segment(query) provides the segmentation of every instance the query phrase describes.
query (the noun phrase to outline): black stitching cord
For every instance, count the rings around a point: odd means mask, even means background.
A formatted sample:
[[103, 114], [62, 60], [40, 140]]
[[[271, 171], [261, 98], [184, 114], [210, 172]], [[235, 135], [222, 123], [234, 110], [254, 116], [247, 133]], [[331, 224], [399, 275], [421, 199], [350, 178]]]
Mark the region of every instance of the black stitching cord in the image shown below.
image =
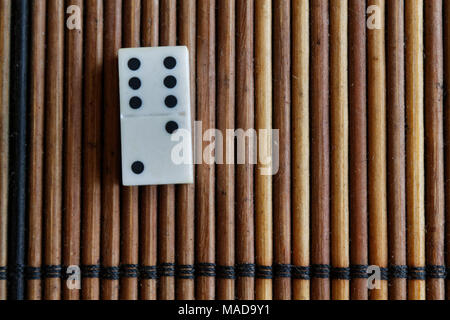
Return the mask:
[[215, 273], [216, 265], [213, 263], [198, 263], [196, 266], [196, 275], [200, 277], [216, 277], [216, 271]]
[[256, 265], [254, 264], [249, 263], [245, 263], [243, 264], [238, 264], [236, 267], [236, 269], [237, 277], [246, 278], [255, 278], [256, 274]]
[[101, 272], [101, 278], [105, 280], [119, 280], [120, 278], [120, 267], [102, 267]]
[[274, 267], [274, 274], [276, 278], [291, 278], [291, 272], [292, 266], [289, 264], [276, 264]]
[[426, 268], [424, 267], [409, 267], [408, 270], [408, 279], [413, 280], [426, 280]]
[[0, 268], [0, 280], [7, 280], [8, 274], [8, 268], [7, 266], [3, 266], [1, 267]]
[[120, 273], [122, 278], [138, 278], [139, 276], [139, 266], [136, 264], [123, 264], [125, 265], [121, 265], [121, 271]]
[[263, 266], [257, 265], [256, 268], [256, 278], [259, 279], [273, 279], [273, 270], [272, 266]]
[[292, 266], [291, 269], [292, 277], [293, 279], [304, 280], [310, 280], [311, 278], [311, 269], [308, 265], [308, 267], [300, 266]]
[[174, 277], [175, 275], [175, 264], [173, 263], [163, 263], [158, 265], [158, 277]]
[[178, 265], [176, 268], [176, 276], [178, 279], [182, 279], [191, 280], [195, 279], [195, 269], [194, 265]]
[[311, 277], [313, 278], [322, 279], [326, 279], [330, 278], [331, 265], [321, 264], [316, 264], [311, 266]]
[[101, 266], [99, 265], [85, 265], [81, 266], [81, 274], [82, 278], [86, 278], [95, 279], [100, 278], [101, 274]]
[[154, 280], [158, 279], [158, 270], [157, 266], [141, 266], [139, 267], [140, 279], [147, 280]]
[[62, 266], [60, 265], [48, 265], [43, 267], [43, 278], [50, 279], [61, 279], [62, 277]]
[[392, 279], [407, 279], [408, 277], [408, 267], [404, 265], [391, 265], [389, 268], [389, 278]]
[[389, 268], [386, 268], [380, 267], [380, 280], [387, 281], [389, 280]]
[[233, 266], [216, 266], [216, 270], [217, 276], [219, 279], [225, 279], [232, 280], [236, 279], [236, 274], [235, 267]]
[[367, 279], [368, 277], [368, 265], [351, 265], [350, 268], [350, 273], [351, 279]]
[[446, 279], [447, 275], [447, 271], [445, 266], [435, 265], [428, 265], [426, 268], [426, 275], [428, 279]]
[[337, 280], [351, 280], [351, 270], [349, 267], [343, 268], [336, 267], [332, 267], [331, 270], [331, 278]]
[[42, 277], [42, 272], [40, 267], [34, 267], [28, 266], [26, 267], [25, 268], [25, 279], [28, 280], [40, 280]]

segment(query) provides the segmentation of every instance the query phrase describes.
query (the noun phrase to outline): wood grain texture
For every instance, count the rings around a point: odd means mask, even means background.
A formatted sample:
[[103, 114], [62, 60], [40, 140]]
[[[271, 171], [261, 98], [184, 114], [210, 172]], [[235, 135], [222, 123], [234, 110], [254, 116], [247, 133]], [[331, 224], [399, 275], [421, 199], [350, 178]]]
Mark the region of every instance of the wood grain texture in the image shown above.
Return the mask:
[[[311, 34], [310, 41], [311, 58], [310, 77], [310, 101], [311, 163], [311, 178], [310, 182], [311, 194], [311, 265], [330, 265], [330, 162], [329, 103], [329, 50], [328, 27], [329, 12], [328, 1], [319, 0], [310, 3]], [[330, 300], [330, 279], [318, 278], [313, 276], [311, 283], [311, 300]]]
[[[103, 3], [95, 0], [86, 0], [86, 23], [85, 64], [84, 77], [85, 81], [84, 96], [84, 124], [83, 155], [83, 206], [82, 239], [83, 246], [82, 257], [82, 265], [87, 268], [99, 266], [101, 252], [100, 243], [101, 221], [101, 197], [102, 149], [103, 81]], [[82, 299], [87, 300], [98, 300], [100, 296], [100, 279], [85, 277], [82, 282]]]
[[[445, 217], [446, 221], [450, 221], [450, 190], [449, 186], [450, 172], [450, 162], [447, 160], [450, 159], [450, 100], [448, 94], [444, 100], [444, 127], [445, 157], [446, 161], [445, 166], [445, 179], [446, 183], [445, 188]], [[444, 1], [444, 74], [444, 79], [447, 90], [450, 83], [450, 1]], [[448, 249], [450, 246], [450, 223], [446, 223], [445, 230], [445, 244]], [[450, 279], [447, 278], [446, 283], [447, 300], [450, 299]], [[450, 255], [446, 254], [446, 266], [450, 265]]]
[[[140, 189], [140, 265], [146, 267], [156, 267], [157, 261], [157, 186], [145, 186]], [[142, 0], [142, 18], [141, 29], [142, 47], [158, 46], [159, 41], [159, 0]], [[141, 278], [140, 283], [140, 299], [145, 300], [157, 300], [157, 283], [156, 279]]]
[[[159, 186], [158, 193], [159, 198], [158, 205], [159, 209], [158, 218], [158, 227], [159, 231], [158, 240], [159, 249], [158, 256], [158, 261], [159, 265], [173, 265], [175, 262], [175, 227], [176, 223], [175, 218], [175, 186], [170, 185]], [[172, 46], [176, 45], [176, 32], [177, 28], [176, 13], [176, 0], [162, 0], [160, 4], [160, 45], [165, 46]], [[175, 300], [175, 280], [173, 276], [160, 276], [159, 283], [159, 290], [158, 295], [160, 300]]]
[[[63, 232], [63, 266], [80, 266], [80, 225], [81, 211], [82, 145], [83, 123], [82, 119], [83, 107], [83, 27], [72, 29], [65, 27], [65, 71], [64, 130], [64, 165]], [[76, 289], [71, 289], [68, 285], [63, 285], [63, 300], [78, 300], [80, 297], [80, 290]], [[77, 0], [69, 0], [65, 2], [65, 8], [72, 6], [77, 6], [80, 10], [81, 26], [83, 26], [83, 15], [84, 5], [83, 1]], [[74, 14], [71, 10], [69, 14]], [[66, 274], [66, 269], [62, 271]]]
[[[331, 257], [332, 267], [337, 270], [349, 268], [349, 203], [348, 194], [349, 190], [348, 179], [349, 124], [348, 111], [348, 8], [348, 0], [332, 0], [330, 4], [330, 116], [331, 146], [331, 242]], [[338, 279], [332, 279], [332, 300], [350, 300], [350, 284], [348, 280]]]
[[[349, 8], [348, 32], [349, 62], [349, 137], [350, 141], [349, 152], [349, 195], [350, 217], [350, 261], [352, 266], [366, 266], [368, 262], [368, 247], [367, 218], [368, 214], [367, 201], [367, 105], [366, 40], [366, 1], [350, 0], [348, 4]], [[367, 279], [351, 279], [351, 300], [368, 300]]]
[[[385, 0], [368, 0], [368, 6], [377, 6], [375, 10], [371, 12], [375, 20], [375, 24], [367, 30], [368, 42], [368, 54], [367, 58], [368, 66], [368, 178], [369, 239], [369, 264], [384, 268], [388, 267], [387, 209], [387, 197], [386, 138], [386, 68], [385, 45]], [[370, 290], [370, 298], [374, 300], [386, 300], [388, 296], [388, 285], [386, 280], [380, 280], [379, 289]]]
[[[10, 55], [11, 0], [2, 0], [0, 3], [0, 154], [5, 155], [9, 155], [9, 93]], [[0, 268], [6, 268], [7, 264], [8, 212], [8, 156], [2, 156], [0, 160]], [[0, 300], [7, 300], [7, 280], [0, 280]]]
[[[405, 191], [406, 183], [406, 175], [405, 104], [405, 79], [404, 20], [404, 0], [388, 1], [387, 10], [387, 52], [387, 87], [388, 151], [388, 200], [389, 222], [389, 266], [406, 266], [406, 195]], [[407, 300], [407, 279], [391, 279], [389, 291], [389, 297], [393, 300]]]
[[[45, 255], [44, 264], [47, 266], [60, 266], [62, 261], [61, 257], [62, 237], [62, 204], [63, 138], [63, 94], [64, 40], [65, 15], [64, 5], [63, 1], [51, 0], [47, 2], [47, 24], [48, 28], [47, 55], [52, 59], [47, 59], [46, 80], [46, 102], [45, 161], [45, 235], [44, 239], [45, 247]], [[56, 278], [45, 278], [44, 294], [45, 300], [59, 300], [61, 297], [61, 284], [60, 279]]]
[[[194, 244], [195, 240], [195, 185], [181, 185], [176, 188], [176, 219], [178, 222], [176, 226], [176, 246], [177, 250], [176, 255], [177, 266], [193, 266], [195, 262], [195, 248]], [[178, 2], [178, 40], [180, 45], [186, 45], [189, 51], [190, 71], [191, 114], [192, 128], [194, 128], [194, 122], [196, 118], [196, 0], [186, 0]], [[176, 295], [177, 299], [188, 300], [193, 300], [195, 297], [194, 279], [185, 279], [178, 277], [176, 281]]]
[[[443, 51], [443, 0], [434, 1], [425, 1], [425, 19], [424, 23], [425, 29], [425, 129], [426, 197], [426, 263], [428, 267], [445, 265], [445, 238], [445, 212], [444, 169], [444, 119], [443, 102], [444, 98]], [[427, 281], [427, 300], [445, 300], [445, 280], [429, 277]]]
[[[120, 263], [120, 190], [121, 177], [120, 156], [120, 126], [118, 114], [120, 115], [117, 61], [117, 56], [118, 50], [122, 45], [122, 0], [109, 0], [104, 3], [104, 53], [103, 57], [104, 69], [103, 73], [104, 81], [104, 92], [111, 93], [104, 96], [103, 129], [103, 138], [102, 197], [102, 225], [101, 254], [103, 267], [110, 268], [118, 268]], [[102, 279], [102, 299], [107, 300], [117, 300], [119, 297], [119, 283], [118, 279]]]
[[[236, 127], [246, 132], [250, 129], [254, 129], [255, 125], [255, 104], [254, 59], [254, 0], [236, 1], [236, 50], [237, 54], [236, 59]], [[250, 159], [250, 143], [247, 143], [245, 151], [246, 164], [236, 164], [236, 212], [236, 261], [238, 265], [253, 265], [255, 262], [255, 238], [254, 221], [255, 217], [254, 190], [254, 166]], [[238, 277], [237, 282], [237, 298], [241, 300], [253, 300], [255, 297], [255, 279], [252, 277]]]
[[[197, 1], [197, 62], [197, 106], [197, 119], [202, 122], [202, 131], [199, 133], [203, 136], [207, 130], [215, 128], [216, 95], [215, 52], [215, 0]], [[214, 156], [205, 152], [202, 163], [197, 168], [196, 191], [196, 209], [197, 213], [196, 244], [196, 259], [197, 267], [203, 264], [215, 264], [215, 175]], [[211, 300], [215, 298], [215, 278], [207, 276], [198, 276], [196, 280], [196, 298], [200, 300]], [[199, 146], [203, 152], [212, 141], [203, 141]], [[209, 158], [210, 161], [206, 162], [204, 158]]]
[[[235, 263], [235, 181], [234, 148], [229, 154], [227, 145], [234, 146], [234, 137], [227, 134], [227, 130], [235, 131], [235, 123], [235, 48], [236, 13], [234, 0], [218, 0], [216, 9], [220, 12], [217, 22], [218, 29], [217, 40], [218, 51], [217, 64], [217, 128], [223, 135], [222, 152], [222, 159], [218, 159], [216, 167], [216, 199], [217, 223], [221, 232], [216, 235], [217, 249], [217, 267], [234, 267]], [[235, 300], [235, 279], [225, 279], [219, 274], [217, 281], [217, 300]]]
[[[121, 265], [132, 270], [136, 270], [139, 262], [139, 187], [121, 187]], [[140, 47], [140, 36], [141, 0], [125, 0], [123, 3], [123, 48]], [[120, 298], [123, 300], [138, 300], [138, 280], [135, 276], [124, 277], [122, 274], [120, 282]]]
[[[406, 105], [407, 131], [406, 135], [407, 161], [406, 167], [407, 183], [407, 241], [408, 247], [407, 260], [409, 268], [425, 268], [425, 186], [424, 129], [424, 39], [423, 35], [424, 21], [423, 13], [424, 5], [423, 0], [405, 1], [406, 73]], [[424, 280], [410, 279], [408, 283], [408, 300], [422, 300], [426, 298], [426, 286]]]
[[[293, 0], [292, 5], [292, 120], [292, 195], [292, 238], [292, 262], [295, 267], [308, 267], [310, 263], [310, 218], [309, 213], [310, 205], [309, 164], [310, 156], [309, 133], [309, 0]], [[310, 300], [310, 281], [305, 279], [298, 279], [294, 277], [292, 281], [293, 300]]]
[[[35, 190], [29, 193], [28, 224], [29, 224], [28, 237], [28, 266], [34, 268], [40, 268], [42, 265], [42, 234], [43, 204], [44, 144], [45, 87], [45, 69], [46, 65], [41, 61], [45, 61], [46, 31], [46, 1], [33, 0], [32, 11], [33, 16], [32, 27], [34, 31], [31, 46], [31, 62], [30, 99], [31, 103], [30, 108], [30, 132], [29, 149], [30, 153], [29, 172], [29, 190]], [[41, 280], [28, 280], [27, 285], [27, 298], [30, 300], [41, 300], [42, 296], [42, 289]]]
[[[257, 267], [272, 267], [273, 263], [273, 227], [272, 196], [272, 162], [267, 163], [266, 158], [272, 156], [272, 48], [271, 44], [272, 38], [272, 0], [259, 0], [255, 2], [255, 78], [255, 127], [258, 133], [258, 163], [256, 167], [255, 178], [255, 245], [256, 263]], [[271, 300], [273, 296], [272, 287], [272, 279], [265, 279], [257, 276], [255, 292], [255, 298], [258, 300]]]
[[[275, 269], [277, 265], [291, 265], [291, 40], [291, 23], [290, 19], [291, 13], [290, 1], [276, 0], [273, 3], [273, 117], [273, 128], [279, 131], [279, 169], [277, 174], [273, 178], [273, 203], [274, 225], [274, 257]], [[274, 299], [279, 300], [291, 300], [291, 278], [279, 277], [275, 275], [274, 282]]]

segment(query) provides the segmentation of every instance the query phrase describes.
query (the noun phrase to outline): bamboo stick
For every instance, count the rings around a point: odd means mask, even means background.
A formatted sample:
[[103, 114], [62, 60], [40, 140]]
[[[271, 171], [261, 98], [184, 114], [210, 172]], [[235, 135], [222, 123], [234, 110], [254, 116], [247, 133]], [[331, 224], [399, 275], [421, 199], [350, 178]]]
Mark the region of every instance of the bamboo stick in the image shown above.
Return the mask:
[[[0, 3], [0, 154], [5, 155], [9, 155], [9, 96], [10, 48], [11, 4], [11, 0], [2, 0]], [[4, 156], [0, 158], [0, 300], [7, 300], [7, 262], [8, 214], [8, 156]]]
[[[330, 197], [329, 130], [329, 115], [328, 104], [329, 88], [328, 73], [329, 63], [328, 19], [328, 1], [319, 0], [310, 3], [311, 7], [311, 36], [310, 40], [311, 48], [311, 76], [310, 80], [311, 104], [310, 120], [311, 130], [311, 242], [311, 262], [313, 266], [313, 278], [311, 282], [311, 300], [330, 300], [329, 268], [330, 258], [329, 220], [330, 206], [329, 201]], [[324, 272], [324, 275], [315, 274]]]
[[[406, 265], [406, 212], [405, 175], [406, 171], [405, 164], [405, 100], [404, 29], [404, 0], [388, 1], [387, 16], [387, 28], [388, 32], [387, 47], [388, 52], [387, 59], [387, 67], [388, 135], [388, 201], [389, 223], [389, 246], [390, 268], [400, 270]], [[389, 291], [390, 300], [406, 300], [407, 296], [406, 279], [403, 275], [399, 275], [391, 279]]]
[[427, 293], [427, 300], [445, 300], [445, 293], [444, 270], [442, 269], [445, 264], [444, 251], [445, 218], [444, 169], [443, 96], [444, 81], [443, 68], [443, 0], [425, 1], [425, 55], [426, 59], [425, 70], [425, 141], [426, 147], [425, 151], [426, 159], [426, 222], [427, 230], [426, 237]]
[[[121, 266], [123, 267], [120, 284], [120, 298], [123, 300], [138, 300], [138, 278], [137, 278], [139, 258], [139, 200], [138, 187], [122, 187], [121, 190], [121, 249]], [[140, 24], [141, 0], [125, 0], [123, 11], [123, 45], [125, 48], [140, 47]]]
[[[31, 47], [31, 70], [33, 71], [31, 75], [30, 88], [31, 113], [30, 130], [30, 141], [29, 186], [29, 190], [35, 190], [29, 193], [29, 205], [28, 212], [29, 216], [28, 247], [28, 266], [30, 273], [28, 276], [27, 291], [27, 298], [30, 300], [41, 300], [42, 296], [42, 288], [40, 276], [40, 272], [42, 264], [42, 237], [43, 181], [43, 169], [44, 163], [43, 156], [44, 145], [45, 83], [45, 57], [46, 35], [46, 1], [34, 0], [32, 6], [33, 21], [32, 28], [34, 32]], [[36, 274], [31, 271], [37, 271]]]
[[258, 163], [256, 168], [255, 187], [255, 203], [256, 207], [255, 228], [255, 235], [256, 239], [255, 248], [257, 269], [256, 290], [255, 296], [257, 300], [268, 300], [272, 299], [272, 274], [266, 275], [264, 271], [267, 269], [271, 270], [273, 262], [273, 246], [272, 199], [272, 178], [270, 175], [272, 167], [272, 163], [263, 163], [260, 158], [265, 155], [272, 156], [272, 135], [270, 131], [272, 128], [272, 48], [271, 44], [272, 40], [272, 0], [259, 0], [255, 2], [255, 73], [256, 77], [255, 88], [255, 125], [258, 132]]
[[276, 63], [273, 64], [273, 122], [274, 129], [279, 129], [279, 169], [277, 174], [273, 178], [273, 199], [274, 221], [274, 260], [275, 266], [274, 291], [274, 299], [279, 300], [291, 300], [291, 279], [285, 275], [285, 267], [291, 265], [291, 151], [291, 89], [290, 77], [291, 73], [290, 12], [290, 1], [276, 0], [273, 3], [273, 59]]
[[65, 19], [64, 2], [56, 0], [49, 0], [47, 4], [47, 21], [48, 31], [47, 54], [52, 59], [47, 59], [46, 98], [46, 134], [45, 183], [45, 261], [46, 276], [44, 290], [45, 300], [59, 300], [61, 296], [61, 280], [59, 276], [61, 263], [61, 245], [62, 217], [61, 213], [62, 205], [62, 185], [63, 135], [63, 78], [64, 56], [64, 33]]
[[[236, 260], [238, 267], [242, 272], [237, 271], [237, 298], [241, 300], [254, 300], [255, 294], [254, 265], [255, 261], [254, 234], [254, 163], [250, 158], [251, 143], [245, 145], [245, 164], [237, 164], [236, 169], [236, 191], [235, 189], [236, 203]], [[254, 112], [254, 35], [254, 0], [248, 0], [244, 1], [237, 1], [236, 6], [236, 52], [238, 52], [236, 59], [236, 122], [237, 128], [246, 131], [254, 129], [255, 125]], [[254, 270], [248, 273], [247, 269]]]
[[[386, 190], [387, 186], [386, 161], [386, 77], [385, 40], [385, 0], [368, 0], [368, 6], [375, 6], [375, 26], [370, 26], [367, 31], [368, 39], [368, 149], [369, 158], [368, 167], [368, 180], [369, 236], [369, 264], [379, 267], [383, 275], [388, 266], [387, 211], [387, 195]], [[387, 281], [382, 278], [379, 282], [379, 289], [374, 289], [370, 291], [370, 298], [374, 300], [387, 300], [388, 296], [388, 288]]]
[[[64, 199], [63, 206], [64, 210], [63, 229], [63, 266], [80, 266], [80, 226], [81, 196], [82, 138], [83, 126], [82, 121], [83, 99], [83, 18], [84, 4], [82, 0], [69, 0], [65, 2], [65, 8], [70, 8], [75, 5], [79, 10], [79, 16], [75, 16], [76, 19], [81, 19], [80, 23], [81, 27], [72, 29], [65, 28], [66, 45], [65, 50], [65, 91], [64, 148], [65, 157], [64, 160]], [[80, 290], [72, 288], [63, 283], [63, 300], [79, 300]], [[69, 11], [71, 15], [78, 13]], [[67, 269], [62, 272], [67, 274]]]
[[349, 272], [349, 220], [348, 179], [348, 137], [349, 132], [348, 113], [348, 64], [347, 60], [348, 44], [347, 34], [348, 6], [348, 0], [333, 0], [330, 4], [330, 67], [331, 79], [330, 83], [331, 143], [331, 242], [331, 259], [335, 277], [332, 281], [332, 300], [349, 300], [350, 296], [348, 270]]
[[82, 296], [84, 300], [100, 300], [100, 284], [98, 276], [100, 267], [101, 197], [101, 182], [102, 118], [102, 92], [103, 52], [103, 3], [95, 0], [86, 0], [86, 35], [85, 64], [84, 117], [83, 166], [83, 217], [82, 234], [83, 244], [82, 259], [83, 269]]
[[425, 265], [425, 221], [424, 194], [425, 190], [424, 137], [424, 93], [423, 36], [423, 9], [424, 2], [421, 0], [405, 1], [406, 41], [406, 93], [407, 123], [407, 166], [407, 224], [408, 262], [410, 279], [408, 283], [408, 300], [421, 300], [426, 298], [425, 282], [422, 276]]
[[[446, 221], [450, 221], [450, 190], [448, 182], [450, 178], [450, 162], [447, 160], [450, 159], [450, 100], [448, 96], [444, 100], [445, 105], [444, 112], [444, 129], [445, 151], [445, 177], [446, 181], [445, 198], [445, 215]], [[450, 5], [449, 1], [444, 1], [444, 70], [445, 82], [448, 88], [450, 81]], [[450, 248], [450, 223], [446, 223], [445, 236], [445, 242], [446, 248]], [[447, 277], [446, 286], [447, 299], [450, 299], [450, 279]], [[450, 265], [450, 255], [446, 254], [446, 266]]]
[[292, 204], [293, 216], [292, 220], [293, 230], [293, 238], [292, 242], [293, 252], [292, 260], [294, 268], [299, 268], [293, 270], [293, 300], [310, 300], [310, 283], [308, 273], [302, 272], [310, 266], [310, 225], [309, 210], [310, 206], [309, 195], [309, 122], [309, 0], [293, 0], [292, 5], [292, 120], [292, 150], [293, 154], [292, 161]]
[[27, 177], [26, 172], [27, 150], [27, 120], [28, 98], [28, 77], [29, 73], [28, 52], [29, 26], [30, 19], [29, 2], [25, 0], [12, 2], [11, 29], [11, 50], [14, 54], [11, 58], [10, 89], [10, 118], [9, 133], [10, 137], [9, 148], [9, 195], [8, 204], [9, 216], [8, 222], [9, 226], [8, 241], [8, 297], [12, 300], [24, 300], [25, 237], [26, 201], [26, 185]]
[[122, 0], [109, 0], [104, 2], [105, 7], [104, 38], [104, 69], [103, 73], [104, 81], [104, 92], [109, 93], [104, 96], [104, 104], [109, 112], [104, 112], [103, 145], [103, 167], [102, 204], [102, 237], [101, 241], [102, 255], [102, 263], [105, 270], [102, 281], [102, 300], [117, 300], [119, 296], [119, 286], [118, 271], [120, 260], [120, 176], [120, 130], [118, 113], [120, 115], [117, 61], [117, 54], [122, 45]]
[[[171, 185], [159, 186], [158, 193], [159, 199], [158, 203], [159, 207], [158, 222], [159, 235], [158, 242], [159, 246], [158, 261], [161, 269], [173, 270], [175, 261], [175, 186]], [[160, 4], [160, 44], [164, 46], [172, 46], [176, 45], [176, 0], [162, 0]], [[159, 281], [159, 290], [158, 295], [160, 300], [175, 300], [175, 281], [173, 272], [162, 272]]]
[[[140, 246], [141, 268], [143, 268], [143, 275], [141, 272], [140, 291], [140, 298], [143, 300], [157, 300], [157, 294], [156, 268], [157, 260], [157, 186], [145, 186], [140, 189], [140, 216], [141, 226], [140, 233], [141, 239]], [[142, 24], [141, 28], [142, 44], [144, 47], [157, 46], [159, 39], [159, 0], [142, 0]]]
[[351, 241], [350, 250], [350, 259], [353, 278], [351, 282], [351, 300], [368, 300], [367, 280], [365, 275], [368, 262], [367, 206], [367, 91], [366, 68], [366, 2], [358, 0], [349, 0], [349, 19], [348, 23], [349, 33], [349, 111], [349, 135], [351, 143], [349, 149], [349, 189], [350, 211], [350, 235]]
[[[202, 164], [198, 165], [197, 171], [196, 190], [196, 206], [197, 214], [196, 251], [197, 272], [199, 272], [196, 283], [196, 298], [200, 300], [211, 300], [215, 298], [215, 280], [212, 276], [215, 262], [215, 178], [214, 158], [213, 155], [205, 154], [202, 158]], [[215, 81], [216, 77], [215, 72], [215, 0], [206, 0], [197, 2], [197, 15], [198, 19], [197, 28], [197, 59], [200, 63], [197, 64], [197, 106], [198, 120], [202, 122], [202, 130], [200, 134], [203, 136], [206, 131], [215, 127]], [[204, 141], [200, 146], [202, 153], [210, 142]], [[211, 161], [205, 162], [205, 158], [211, 158]]]
[[[176, 228], [176, 244], [177, 252], [176, 259], [178, 267], [182, 270], [178, 270], [176, 285], [176, 295], [177, 299], [186, 300], [193, 300], [195, 297], [194, 278], [193, 271], [195, 260], [194, 246], [195, 232], [195, 185], [181, 185], [176, 188], [176, 205], [178, 209], [176, 212], [176, 221], [178, 221]], [[190, 67], [191, 112], [192, 129], [194, 127], [194, 122], [196, 118], [196, 16], [196, 0], [185, 0], [179, 2], [178, 13], [178, 37], [180, 45], [186, 45], [189, 51]], [[194, 140], [194, 133], [192, 139]]]
[[230, 156], [227, 145], [234, 145], [234, 137], [228, 137], [227, 130], [235, 130], [235, 57], [235, 0], [222, 0], [217, 3], [219, 13], [218, 18], [218, 49], [219, 54], [217, 62], [218, 66], [217, 83], [217, 128], [223, 134], [222, 154], [222, 163], [216, 164], [217, 180], [216, 179], [217, 223], [221, 228], [221, 232], [217, 236], [217, 263], [218, 267], [217, 282], [217, 300], [235, 300], [235, 285], [234, 276], [228, 272], [234, 268], [235, 262], [235, 165], [229, 162], [230, 158], [234, 162], [234, 146]]

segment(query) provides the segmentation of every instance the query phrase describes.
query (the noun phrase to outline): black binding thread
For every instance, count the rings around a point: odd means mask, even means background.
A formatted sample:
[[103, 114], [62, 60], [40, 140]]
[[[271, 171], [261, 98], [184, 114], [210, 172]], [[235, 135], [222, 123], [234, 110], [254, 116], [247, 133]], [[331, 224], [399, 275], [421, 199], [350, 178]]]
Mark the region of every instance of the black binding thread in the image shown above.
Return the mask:
[[141, 266], [139, 267], [140, 279], [147, 280], [157, 280], [158, 278], [158, 270], [157, 266]]
[[337, 280], [351, 280], [351, 269], [348, 267], [342, 268], [336, 267], [332, 267], [331, 270], [331, 278]]
[[302, 280], [310, 280], [311, 278], [311, 268], [308, 266], [292, 266], [291, 269], [292, 277], [293, 279]]
[[323, 279], [329, 279], [330, 277], [331, 266], [326, 264], [316, 264], [311, 266], [311, 276], [312, 278]]
[[274, 267], [274, 272], [275, 278], [291, 278], [291, 272], [292, 266], [289, 264], [276, 264]]
[[85, 265], [81, 266], [81, 274], [82, 278], [97, 279], [101, 277], [101, 266], [99, 265]]
[[404, 265], [391, 265], [389, 268], [389, 278], [392, 279], [407, 279], [408, 277], [408, 267]]
[[242, 264], [238, 264], [236, 267], [236, 269], [237, 277], [244, 278], [255, 278], [256, 274], [256, 265], [254, 264], [248, 263], [244, 263]]
[[350, 273], [351, 279], [368, 279], [368, 265], [351, 265], [350, 268]]
[[120, 267], [102, 267], [101, 272], [101, 278], [104, 280], [119, 280], [120, 278]]
[[256, 268], [256, 278], [259, 279], [273, 279], [273, 270], [272, 266], [265, 266], [257, 265]]
[[215, 273], [216, 265], [213, 263], [198, 263], [196, 266], [196, 275], [200, 277], [216, 277], [216, 271]]
[[163, 263], [158, 265], [158, 277], [174, 277], [175, 275], [175, 264], [173, 263]]
[[426, 280], [426, 268], [424, 267], [409, 267], [408, 270], [408, 279], [413, 280]]
[[0, 281], [5, 280], [7, 280], [8, 276], [8, 268], [7, 266], [4, 266], [0, 267]]
[[389, 280], [389, 268], [386, 268], [380, 267], [380, 280], [387, 281]]
[[236, 274], [235, 267], [233, 266], [216, 266], [216, 268], [217, 278], [221, 279], [225, 279], [232, 280], [236, 279]]
[[121, 265], [121, 271], [120, 273], [121, 277], [126, 278], [138, 278], [139, 276], [139, 271], [138, 267], [140, 267], [136, 264], [123, 264], [125, 265]]
[[28, 280], [41, 280], [42, 276], [42, 272], [40, 267], [35, 267], [27, 266], [25, 269], [25, 279]]
[[447, 271], [445, 266], [435, 265], [428, 265], [426, 268], [426, 275], [428, 279], [446, 279], [447, 275]]
[[178, 279], [193, 280], [195, 279], [195, 269], [194, 265], [178, 265], [176, 268], [176, 276]]
[[62, 269], [63, 269], [61, 265], [48, 265], [43, 267], [43, 278], [48, 279], [61, 279], [62, 277]]

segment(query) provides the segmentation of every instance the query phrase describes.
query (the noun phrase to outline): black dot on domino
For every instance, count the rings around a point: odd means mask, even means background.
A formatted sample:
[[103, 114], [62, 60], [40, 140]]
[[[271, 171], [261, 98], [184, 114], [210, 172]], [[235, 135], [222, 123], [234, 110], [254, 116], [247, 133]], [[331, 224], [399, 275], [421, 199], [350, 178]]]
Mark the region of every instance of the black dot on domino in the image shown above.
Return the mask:
[[173, 134], [177, 129], [178, 131], [179, 126], [178, 125], [175, 121], [171, 121], [166, 124], [166, 130], [169, 134]]
[[172, 95], [171, 95], [167, 97], [166, 96], [165, 103], [168, 108], [174, 108], [177, 104], [178, 102], [176, 97]]
[[129, 80], [129, 85], [132, 89], [137, 90], [141, 87], [141, 82], [139, 78], [135, 77], [134, 77]]
[[138, 161], [137, 161], [133, 163], [131, 168], [133, 172], [134, 173], [138, 175], [142, 173], [143, 173], [144, 169], [144, 164], [142, 162]]
[[175, 58], [173, 57], [168, 57], [164, 59], [164, 66], [168, 69], [174, 69], [176, 66], [177, 62]]
[[142, 104], [142, 100], [138, 97], [132, 97], [130, 100], [130, 107], [133, 109], [137, 109], [141, 108]]
[[128, 62], [128, 66], [130, 70], [135, 71], [139, 69], [141, 65], [141, 63], [139, 59], [135, 58], [131, 58]]
[[166, 87], [170, 89], [174, 88], [177, 84], [177, 79], [173, 76], [167, 76], [164, 80], [164, 84]]

